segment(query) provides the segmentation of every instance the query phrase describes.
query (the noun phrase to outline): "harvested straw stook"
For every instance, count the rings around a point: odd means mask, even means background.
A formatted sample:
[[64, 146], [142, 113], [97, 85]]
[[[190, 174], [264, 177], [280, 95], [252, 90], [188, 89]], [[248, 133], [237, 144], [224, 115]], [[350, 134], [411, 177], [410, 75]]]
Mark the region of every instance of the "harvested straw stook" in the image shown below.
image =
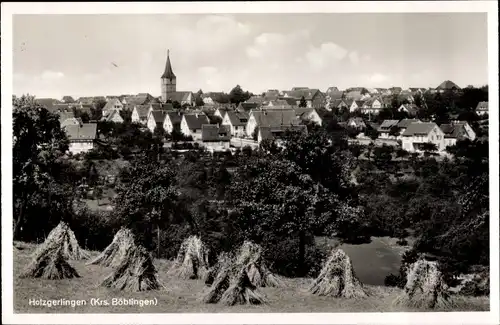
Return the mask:
[[236, 262], [236, 267], [245, 269], [252, 284], [258, 287], [283, 287], [284, 284], [281, 278], [271, 272], [267, 266], [262, 255], [262, 247], [249, 241], [245, 241], [239, 251]]
[[249, 278], [246, 270], [242, 268], [232, 280], [230, 285], [228, 289], [223, 293], [220, 299], [220, 303], [230, 306], [236, 305], [251, 304], [258, 305], [267, 302], [265, 298], [258, 290], [256, 286], [252, 284]]
[[225, 269], [225, 268], [230, 269], [232, 264], [233, 264], [233, 256], [230, 254], [226, 252], [222, 252], [218, 257], [217, 262], [214, 266], [210, 268], [206, 275], [205, 280], [205, 284], [209, 286], [213, 284], [217, 276], [221, 271]]
[[225, 291], [229, 288], [231, 280], [233, 276], [233, 270], [234, 266], [230, 257], [226, 254], [221, 254], [215, 268], [210, 273], [213, 278], [212, 285], [203, 298], [203, 302], [208, 303], [218, 303]]
[[367, 293], [363, 287], [360, 281], [356, 278], [350, 259], [344, 251], [340, 249], [334, 249], [322, 269], [318, 277], [314, 281], [312, 285], [309, 289], [310, 292], [321, 296], [329, 296], [347, 298], [359, 298], [366, 297]]
[[91, 265], [99, 265], [109, 267], [116, 267], [120, 264], [122, 259], [125, 255], [128, 249], [135, 245], [135, 240], [133, 234], [130, 230], [125, 228], [121, 228], [115, 235], [111, 244], [107, 246], [105, 250], [94, 259], [86, 264]]
[[155, 290], [160, 288], [160, 284], [156, 276], [156, 270], [153, 264], [152, 258], [148, 251], [143, 246], [131, 246], [126, 252], [117, 268], [107, 277], [104, 280], [101, 284], [101, 286], [123, 290], [133, 291], [135, 292], [140, 291]]
[[183, 279], [203, 279], [206, 277], [209, 270], [208, 255], [208, 250], [199, 237], [195, 236], [189, 236], [181, 245], [176, 259], [174, 263], [167, 273], [169, 275]]
[[62, 249], [61, 253], [64, 258], [69, 259], [78, 260], [87, 259], [90, 257], [89, 253], [82, 249], [79, 245], [75, 235], [66, 222], [61, 221], [49, 234], [45, 241], [37, 250], [34, 255], [34, 258], [45, 254], [45, 250], [54, 243], [57, 247], [61, 247]]
[[437, 262], [427, 261], [423, 259], [420, 259], [412, 265], [407, 276], [407, 282], [405, 286], [404, 291], [394, 302], [395, 305], [401, 305], [412, 308], [444, 308], [451, 307], [452, 303], [445, 283], [441, 272], [439, 271]]
[[63, 248], [54, 242], [48, 244], [45, 250], [36, 255], [27, 267], [20, 275], [21, 278], [32, 278], [55, 279], [75, 278], [80, 277], [76, 270], [66, 261], [63, 255]]

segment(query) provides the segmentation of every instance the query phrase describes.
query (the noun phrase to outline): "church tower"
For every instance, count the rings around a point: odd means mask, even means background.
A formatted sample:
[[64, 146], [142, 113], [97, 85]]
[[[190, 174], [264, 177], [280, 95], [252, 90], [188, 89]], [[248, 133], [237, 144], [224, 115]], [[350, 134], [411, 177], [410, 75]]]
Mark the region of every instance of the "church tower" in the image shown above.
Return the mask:
[[165, 69], [163, 74], [161, 77], [161, 95], [163, 102], [166, 102], [168, 98], [169, 98], [171, 94], [176, 92], [176, 77], [172, 69], [170, 60], [169, 55], [169, 49], [167, 52], [167, 59]]

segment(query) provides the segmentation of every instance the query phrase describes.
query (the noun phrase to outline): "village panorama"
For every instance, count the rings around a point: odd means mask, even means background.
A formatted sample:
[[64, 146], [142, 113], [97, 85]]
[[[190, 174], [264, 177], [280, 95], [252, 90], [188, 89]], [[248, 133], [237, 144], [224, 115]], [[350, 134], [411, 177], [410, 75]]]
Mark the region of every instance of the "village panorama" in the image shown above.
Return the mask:
[[13, 97], [13, 153], [14, 311], [18, 313], [323, 312], [489, 311], [489, 223], [488, 86], [459, 85], [450, 79], [439, 84], [410, 87], [371, 88], [361, 84], [341, 89], [334, 85], [322, 90], [304, 86], [254, 93], [241, 87], [236, 79], [231, 91], [209, 92], [183, 87], [183, 77], [176, 69], [175, 50], [167, 52], [158, 71], [156, 94], [100, 94], [90, 97], [41, 98], [23, 93]]

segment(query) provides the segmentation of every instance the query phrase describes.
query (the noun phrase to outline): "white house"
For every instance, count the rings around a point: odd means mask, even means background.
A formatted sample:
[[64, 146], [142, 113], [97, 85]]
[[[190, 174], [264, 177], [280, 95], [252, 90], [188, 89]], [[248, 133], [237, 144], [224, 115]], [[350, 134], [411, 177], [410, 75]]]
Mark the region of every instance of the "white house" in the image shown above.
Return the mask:
[[125, 120], [121, 117], [120, 112], [119, 110], [110, 110], [112, 111], [107, 111], [107, 113], [105, 116], [103, 110], [103, 115], [102, 120], [110, 122], [121, 123], [125, 122], [123, 121]]
[[109, 114], [112, 111], [119, 111], [123, 110], [124, 106], [124, 104], [117, 98], [113, 98], [113, 99], [108, 100], [102, 110], [104, 116], [105, 115]]
[[224, 116], [222, 123], [222, 125], [228, 125], [230, 129], [230, 133], [232, 136], [241, 138], [246, 135], [246, 125], [248, 121], [249, 117], [249, 113], [243, 112], [227, 111]]
[[319, 114], [318, 113], [316, 109], [312, 108], [295, 108], [294, 110], [297, 118], [303, 121], [309, 121], [314, 123], [320, 126], [322, 125], [323, 120]]
[[366, 100], [363, 104], [361, 108], [361, 112], [365, 114], [378, 114], [381, 110], [383, 107], [383, 101], [377, 98], [371, 98]]
[[419, 108], [417, 105], [413, 104], [402, 104], [398, 109], [399, 112], [404, 112], [408, 114], [408, 116], [416, 116], [419, 110]]
[[399, 122], [399, 120], [384, 120], [378, 129], [379, 134], [379, 138], [383, 139], [387, 139], [396, 138], [396, 135], [390, 135], [391, 131], [391, 129], [396, 128]]
[[69, 150], [71, 153], [76, 154], [87, 152], [93, 149], [95, 141], [97, 137], [97, 123], [83, 123], [76, 125], [67, 125], [64, 129], [68, 137], [69, 143]]
[[488, 114], [489, 111], [488, 106], [488, 102], [486, 101], [481, 101], [483, 102], [479, 102], [476, 108], [476, 114], [480, 116]]
[[457, 122], [453, 122], [449, 124], [443, 124], [439, 126], [445, 135], [446, 146], [451, 146], [455, 145], [457, 141], [468, 139], [472, 141], [476, 139], [476, 135], [474, 131], [469, 124], [465, 121], [461, 121]]
[[182, 114], [179, 112], [168, 112], [164, 120], [163, 127], [168, 134], [172, 133], [174, 129], [176, 129], [180, 132], [180, 127], [182, 120]]
[[250, 113], [247, 125], [246, 126], [246, 133], [247, 137], [252, 137], [254, 132], [257, 127], [269, 127], [273, 128], [283, 126], [300, 125], [300, 119], [297, 119], [296, 112], [293, 110], [283, 110], [251, 111]]
[[349, 109], [349, 112], [353, 112], [361, 108], [363, 104], [363, 101], [359, 100], [358, 100], [349, 99], [345, 101]]
[[150, 111], [151, 105], [135, 105], [133, 110], [132, 113], [131, 119], [133, 123], [147, 124], [148, 116]]
[[165, 118], [167, 114], [167, 111], [161, 110], [152, 110], [148, 115], [147, 121], [147, 125], [148, 129], [152, 132], [154, 132], [156, 128], [157, 128], [163, 129], [163, 126]]
[[409, 152], [423, 152], [423, 145], [426, 143], [432, 143], [436, 145], [438, 153], [444, 151], [446, 147], [445, 134], [437, 124], [430, 122], [423, 122], [419, 123], [418, 122], [414, 123], [411, 123], [403, 133], [401, 134], [402, 146], [403, 149]]
[[229, 125], [207, 124], [202, 124], [201, 137], [202, 144], [207, 150], [211, 152], [218, 151], [224, 151], [229, 150], [230, 146], [230, 140], [231, 138]]
[[182, 120], [180, 126], [181, 132], [186, 136], [192, 136], [193, 140], [197, 141], [201, 140], [202, 134], [202, 125], [207, 124], [211, 124], [207, 116], [203, 114], [195, 114], [187, 114], [183, 115]]

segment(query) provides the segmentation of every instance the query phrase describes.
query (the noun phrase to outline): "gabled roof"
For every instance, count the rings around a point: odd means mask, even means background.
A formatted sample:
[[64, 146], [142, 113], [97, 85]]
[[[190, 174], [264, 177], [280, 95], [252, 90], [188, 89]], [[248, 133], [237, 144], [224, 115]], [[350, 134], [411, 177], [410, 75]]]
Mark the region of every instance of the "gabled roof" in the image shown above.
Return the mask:
[[356, 103], [358, 107], [362, 107], [364, 103], [364, 101], [362, 100], [355, 100]]
[[119, 105], [123, 106], [120, 101], [116, 98], [112, 99], [110, 99], [103, 108], [103, 111], [106, 111], [115, 109], [114, 105]]
[[182, 115], [179, 110], [179, 112], [174, 112], [171, 111], [167, 112], [168, 117], [170, 120], [172, 124], [177, 124], [181, 123], [182, 119]]
[[334, 107], [338, 107], [342, 104], [347, 105], [345, 101], [341, 99], [335, 99], [331, 101], [331, 103]]
[[284, 133], [288, 130], [294, 132], [300, 132], [304, 134], [307, 134], [307, 127], [304, 125], [292, 125], [291, 126], [287, 126], [265, 127], [259, 127], [259, 131], [261, 139], [261, 140], [274, 139], [278, 137]]
[[199, 115], [193, 114], [185, 114], [183, 118], [185, 119], [189, 129], [191, 130], [196, 129], [201, 129], [203, 124], [209, 124], [209, 120], [207, 116], [203, 114], [197, 114]]
[[167, 115], [167, 111], [161, 110], [154, 110], [152, 111], [151, 112], [151, 116], [155, 122], [155, 123], [159, 124], [164, 122], [165, 118]]
[[413, 104], [402, 104], [401, 106], [405, 108], [411, 116], [412, 115], [416, 115], [419, 109], [419, 107], [417, 105]]
[[169, 79], [171, 80], [176, 78], [172, 68], [169, 56], [169, 52], [167, 52], [167, 59], [165, 68], [164, 72], [161, 77], [162, 79], [164, 78]]
[[483, 102], [479, 102], [476, 108], [476, 110], [483, 111], [488, 111], [488, 102], [486, 101], [481, 101]]
[[262, 127], [277, 127], [283, 125], [289, 126], [290, 125], [296, 125], [300, 124], [300, 120], [296, 118], [296, 114], [294, 110], [270, 110], [266, 111], [253, 111], [252, 114], [256, 120], [257, 126]]
[[294, 87], [295, 90], [289, 91], [288, 91], [283, 92], [288, 95], [288, 97], [294, 98], [299, 100], [303, 97], [307, 100], [311, 100], [319, 93], [320, 93], [319, 89], [307, 89], [309, 88], [302, 89], [299, 87]]
[[188, 100], [190, 95], [193, 94], [191, 91], [180, 91], [173, 93], [169, 93], [168, 96], [167, 100], [171, 100], [172, 102], [176, 101], [180, 103], [181, 103]]
[[389, 131], [392, 127], [397, 125], [399, 122], [399, 120], [384, 120], [380, 126], [379, 129], [379, 131]]
[[467, 131], [465, 127], [465, 122], [458, 122], [460, 123], [447, 124], [443, 124], [439, 126], [445, 135], [445, 138], [451, 138], [460, 139], [464, 138], [465, 135], [467, 135]]
[[203, 142], [213, 142], [226, 141], [230, 141], [231, 136], [230, 135], [230, 128], [228, 125], [206, 124], [201, 125], [201, 137]]
[[446, 80], [440, 84], [436, 89], [439, 90], [448, 90], [455, 89], [460, 90], [461, 88], [453, 82], [449, 80]]
[[135, 105], [134, 110], [136, 110], [138, 114], [140, 119], [142, 120], [146, 120], [147, 119], [150, 107], [150, 105]]
[[417, 119], [403, 119], [396, 125], [400, 128], [405, 128], [405, 129], [412, 123], [416, 123], [421, 121]]
[[427, 135], [437, 126], [435, 123], [429, 122], [425, 122], [419, 123], [420, 122], [415, 122], [408, 125], [407, 129], [403, 132], [402, 136], [426, 135]]
[[103, 120], [110, 121], [114, 119], [117, 116], [119, 120], [123, 121], [123, 119], [120, 114], [118, 110], [114, 109], [112, 110], [110, 110], [108, 114], [102, 118]]
[[95, 123], [84, 123], [80, 125], [69, 125], [65, 127], [65, 130], [69, 140], [71, 141], [80, 140], [92, 140], [96, 139], [97, 131], [97, 124]]
[[67, 119], [74, 118], [75, 116], [73, 112], [71, 111], [69, 112], [61, 112], [57, 113], [59, 116], [59, 120], [61, 123]]
[[245, 126], [247, 123], [249, 118], [249, 114], [245, 112], [239, 112], [231, 111], [227, 111], [226, 114], [228, 117], [230, 121], [233, 126]]
[[38, 98], [34, 100], [40, 105], [43, 106], [48, 110], [51, 112], [54, 112], [53, 107], [55, 104], [59, 104], [60, 102], [59, 100], [51, 98]]
[[361, 127], [365, 127], [366, 125], [363, 119], [364, 118], [358, 117], [352, 117], [351, 119], [350, 117], [347, 123], [349, 124], [354, 123], [356, 126]]

